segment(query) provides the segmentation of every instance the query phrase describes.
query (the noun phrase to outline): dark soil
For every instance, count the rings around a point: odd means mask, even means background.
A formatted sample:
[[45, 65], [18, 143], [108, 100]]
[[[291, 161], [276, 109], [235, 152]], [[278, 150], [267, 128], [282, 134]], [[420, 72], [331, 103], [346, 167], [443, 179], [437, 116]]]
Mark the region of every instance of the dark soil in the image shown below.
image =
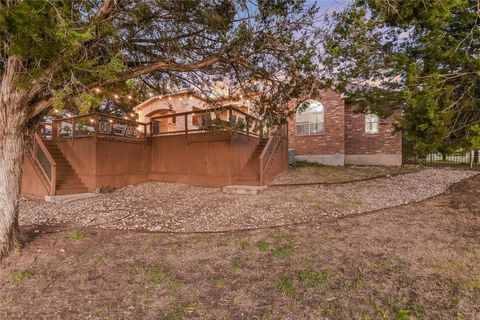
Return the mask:
[[38, 233], [27, 233], [27, 246], [3, 262], [0, 268], [0, 319], [340, 319], [480, 319], [480, 175], [455, 186], [449, 193], [419, 203], [313, 225], [220, 234], [195, 234], [177, 235], [89, 229], [57, 232], [48, 226]]

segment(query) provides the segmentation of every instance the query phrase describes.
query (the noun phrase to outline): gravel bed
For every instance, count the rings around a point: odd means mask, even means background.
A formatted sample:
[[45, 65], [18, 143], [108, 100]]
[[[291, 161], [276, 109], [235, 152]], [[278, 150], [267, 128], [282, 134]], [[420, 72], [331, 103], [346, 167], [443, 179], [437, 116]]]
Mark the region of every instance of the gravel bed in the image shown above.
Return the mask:
[[449, 186], [463, 179], [474, 176], [477, 172], [437, 168], [429, 168], [419, 172], [384, 178], [344, 184], [323, 186], [304, 186], [268, 188], [264, 193], [257, 195], [240, 195], [224, 194], [220, 188], [209, 188], [170, 183], [152, 182], [128, 187], [94, 197], [61, 204], [51, 203], [29, 197], [22, 198], [20, 202], [20, 225], [51, 225], [66, 223], [79, 227], [86, 226], [122, 229], [140, 229], [154, 231], [180, 232], [221, 231], [266, 227], [337, 217], [416, 202], [445, 192]]

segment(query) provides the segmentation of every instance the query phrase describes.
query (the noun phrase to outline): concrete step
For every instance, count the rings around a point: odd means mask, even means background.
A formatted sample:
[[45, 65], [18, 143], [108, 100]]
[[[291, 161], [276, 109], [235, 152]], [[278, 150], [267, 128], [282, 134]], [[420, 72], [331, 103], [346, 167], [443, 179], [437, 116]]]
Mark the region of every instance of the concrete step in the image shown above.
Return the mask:
[[223, 191], [224, 193], [245, 194], [252, 195], [257, 194], [262, 192], [267, 188], [266, 186], [250, 185], [231, 185], [223, 187]]

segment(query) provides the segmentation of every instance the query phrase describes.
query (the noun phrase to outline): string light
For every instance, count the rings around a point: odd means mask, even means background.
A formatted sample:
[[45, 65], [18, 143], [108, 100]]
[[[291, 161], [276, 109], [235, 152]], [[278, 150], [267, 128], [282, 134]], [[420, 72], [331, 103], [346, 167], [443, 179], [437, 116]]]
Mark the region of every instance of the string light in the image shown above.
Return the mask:
[[192, 100], [194, 98], [191, 96], [189, 96], [189, 99]]
[[116, 94], [114, 94], [114, 98], [117, 99], [120, 97]]
[[151, 92], [149, 93], [148, 94], [149, 97], [153, 97], [155, 95]]
[[130, 95], [129, 95], [126, 97], [130, 100], [134, 98]]
[[108, 122], [113, 123], [113, 120], [111, 119], [108, 120], [110, 121]]
[[126, 116], [124, 116], [124, 119], [128, 119], [128, 117]]
[[92, 124], [94, 121], [94, 120], [95, 119], [91, 118], [89, 119]]
[[183, 98], [180, 97], [179, 100], [182, 101], [183, 101]]
[[134, 117], [136, 115], [134, 113], [130, 113], [130, 117]]
[[172, 97], [168, 97], [168, 100], [172, 100]]
[[101, 89], [100, 88], [96, 88], [93, 90], [97, 93], [100, 93], [101, 91]]

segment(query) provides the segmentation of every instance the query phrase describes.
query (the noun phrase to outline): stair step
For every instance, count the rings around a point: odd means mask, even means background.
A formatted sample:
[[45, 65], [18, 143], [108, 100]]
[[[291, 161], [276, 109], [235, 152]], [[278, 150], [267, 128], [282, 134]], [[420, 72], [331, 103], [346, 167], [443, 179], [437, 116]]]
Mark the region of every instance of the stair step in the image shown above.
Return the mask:
[[73, 190], [56, 190], [56, 195], [66, 195], [70, 194], [85, 193], [89, 191], [85, 188], [83, 189]]

